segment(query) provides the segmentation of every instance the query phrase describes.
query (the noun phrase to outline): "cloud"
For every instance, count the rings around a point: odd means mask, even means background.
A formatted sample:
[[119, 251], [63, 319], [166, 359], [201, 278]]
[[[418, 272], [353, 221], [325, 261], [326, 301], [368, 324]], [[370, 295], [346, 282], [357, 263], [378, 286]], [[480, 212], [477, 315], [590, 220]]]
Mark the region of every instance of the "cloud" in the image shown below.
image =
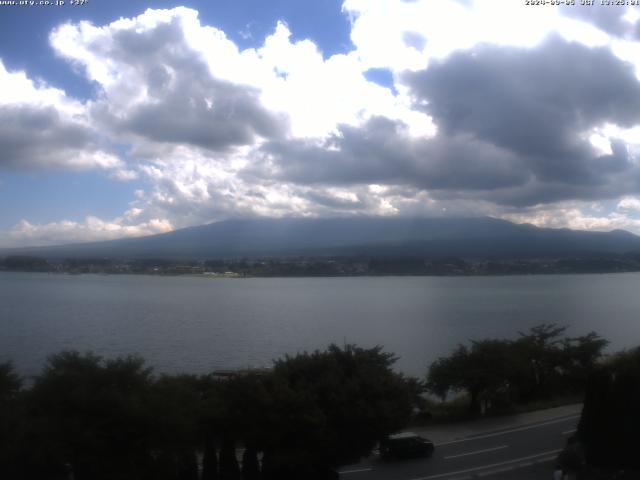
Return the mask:
[[102, 150], [96, 145], [93, 132], [84, 125], [65, 118], [53, 107], [15, 106], [0, 106], [0, 167], [19, 169], [42, 167], [53, 168], [59, 167], [72, 168], [85, 168], [96, 167], [110, 169], [122, 167], [122, 163], [117, 157]]
[[[433, 60], [446, 58], [455, 51], [467, 50], [479, 44], [507, 45], [534, 48], [553, 31], [565, 39], [579, 41], [586, 45], [602, 45], [608, 43], [608, 35], [592, 25], [563, 15], [560, 9], [550, 6], [539, 8], [527, 7], [522, 3], [509, 0], [416, 0], [409, 2], [402, 0], [346, 0], [343, 4], [343, 10], [350, 16], [352, 23], [351, 37], [363, 64], [368, 68], [389, 68], [397, 72], [408, 70], [421, 70]], [[571, 10], [589, 10], [589, 8], [576, 7]]]
[[[560, 8], [527, 8], [509, 0], [448, 1], [346, 0], [342, 9], [351, 19], [354, 50], [326, 57], [312, 40], [293, 40], [288, 25], [278, 22], [260, 47], [240, 50], [221, 30], [202, 24], [195, 9], [150, 10], [103, 25], [80, 22], [61, 25], [49, 35], [54, 52], [94, 83], [96, 96], [85, 103], [18, 72], [0, 71], [0, 168], [102, 168], [115, 180], [142, 179], [146, 189], [133, 195], [129, 210], [118, 219], [50, 222], [38, 226], [27, 222], [13, 229], [12, 239], [28, 238], [29, 242], [108, 238], [182, 227], [238, 216], [432, 215], [483, 214], [548, 224], [585, 225], [597, 228], [627, 223], [635, 229], [633, 200], [640, 191], [640, 86], [637, 80], [639, 42], [621, 26], [634, 24], [628, 15], [594, 11], [592, 19], [570, 17]], [[368, 80], [367, 73], [378, 67], [388, 75], [382, 85]], [[606, 204], [605, 212], [590, 211], [585, 204]]]
[[[181, 7], [172, 11], [149, 11], [133, 19], [116, 21], [104, 27], [98, 27], [83, 22], [78, 25], [66, 24], [56, 29], [51, 35], [51, 42], [58, 54], [82, 66], [90, 79], [99, 83], [102, 94], [91, 106], [92, 118], [111, 132], [135, 142], [136, 137], [153, 142], [189, 145], [215, 151], [224, 151], [232, 147], [253, 144], [260, 138], [281, 137], [287, 130], [286, 118], [268, 110], [261, 104], [258, 88], [234, 82], [216, 75], [225, 56], [240, 56], [235, 47], [220, 31], [208, 31], [199, 25], [196, 12]], [[218, 64], [211, 68], [204, 52], [191, 43], [188, 35], [208, 34], [215, 43], [208, 47], [210, 53], [225, 49], [225, 54], [216, 60]]]
[[76, 169], [99, 168], [113, 170], [119, 175], [133, 175], [125, 169], [123, 162], [104, 145], [99, 136], [89, 125], [84, 105], [67, 97], [63, 91], [42, 85], [36, 85], [22, 72], [8, 72], [0, 60], [0, 83], [3, 87], [0, 96], [0, 168], [19, 170], [39, 168], [65, 168]]
[[354, 51], [325, 58], [311, 40], [292, 41], [288, 27], [280, 21], [261, 47], [240, 50], [221, 30], [201, 24], [196, 10], [181, 7], [168, 10], [148, 10], [135, 18], [118, 20], [102, 27], [85, 22], [60, 26], [50, 34], [51, 45], [59, 56], [72, 62], [98, 85], [101, 95], [94, 103], [94, 116], [121, 134], [132, 133], [143, 139], [195, 145], [216, 150], [289, 135], [296, 137], [323, 137], [333, 132], [338, 124], [356, 125], [371, 116], [382, 115], [408, 122], [416, 131], [428, 128], [426, 117], [418, 112], [411, 112], [407, 99], [395, 96], [393, 91], [366, 79], [360, 53]]
[[[431, 115], [442, 134], [451, 136], [465, 134], [503, 149], [517, 156], [522, 165], [534, 175], [537, 183], [569, 187], [589, 187], [595, 191], [621, 174], [639, 175], [624, 142], [609, 138], [611, 154], [604, 154], [592, 145], [589, 137], [598, 127], [608, 124], [630, 129], [640, 122], [640, 86], [631, 65], [621, 61], [607, 48], [590, 48], [554, 37], [534, 49], [481, 45], [469, 50], [455, 53], [443, 60], [432, 64], [426, 70], [406, 73], [403, 79], [411, 90], [417, 108]], [[531, 201], [541, 202], [558, 200], [542, 196]]]
[[[274, 179], [299, 185], [354, 187], [360, 185], [377, 184], [428, 192], [434, 202], [487, 202], [494, 205], [494, 214], [500, 214], [500, 208], [521, 208], [576, 199], [589, 201], [612, 198], [639, 191], [640, 175], [632, 146], [621, 139], [601, 134], [604, 127], [614, 125], [619, 129], [632, 129], [640, 120], [640, 87], [632, 66], [616, 57], [607, 47], [590, 48], [555, 36], [535, 48], [525, 48], [485, 45], [455, 53], [421, 71], [404, 73], [402, 79], [412, 95], [416, 107], [433, 117], [438, 133], [429, 137], [413, 137], [403, 122], [383, 117], [372, 117], [359, 126], [339, 125], [335, 133], [325, 138], [277, 140], [263, 144], [253, 162], [240, 172], [247, 181]], [[357, 205], [371, 205], [361, 200]], [[344, 202], [330, 202], [336, 207]]]
[[523, 183], [527, 178], [520, 173], [517, 158], [508, 152], [492, 145], [463, 135], [452, 137], [440, 135], [430, 138], [412, 138], [405, 124], [382, 117], [370, 118], [362, 127], [340, 126], [337, 133], [320, 142], [300, 140], [268, 143], [263, 146], [259, 155], [260, 164], [249, 167], [245, 173], [297, 183], [338, 185], [369, 184], [410, 185], [426, 189], [466, 188], [471, 189], [490, 189]]
[[618, 202], [617, 207], [618, 210], [624, 212], [640, 212], [640, 198], [629, 196], [623, 198]]
[[11, 229], [3, 233], [5, 246], [18, 246], [25, 247], [96, 241], [155, 234], [167, 232], [173, 229], [171, 222], [165, 219], [153, 219], [147, 222], [130, 224], [131, 218], [121, 217], [109, 221], [93, 216], [88, 216], [81, 222], [66, 220], [41, 224], [33, 224], [24, 219]]
[[576, 202], [561, 202], [554, 205], [539, 206], [531, 209], [502, 215], [505, 219], [520, 223], [530, 223], [541, 227], [554, 228], [568, 228], [581, 230], [609, 231], [619, 229], [640, 232], [640, 218], [628, 215], [621, 211], [603, 211], [601, 203], [586, 205]]
[[577, 8], [574, 6], [561, 6], [560, 9], [563, 15], [581, 20], [591, 24], [603, 31], [611, 35], [618, 37], [627, 37], [637, 35], [637, 17], [635, 14], [636, 7], [626, 7], [623, 5], [604, 5], [599, 2], [594, 2], [594, 4], [584, 8]]

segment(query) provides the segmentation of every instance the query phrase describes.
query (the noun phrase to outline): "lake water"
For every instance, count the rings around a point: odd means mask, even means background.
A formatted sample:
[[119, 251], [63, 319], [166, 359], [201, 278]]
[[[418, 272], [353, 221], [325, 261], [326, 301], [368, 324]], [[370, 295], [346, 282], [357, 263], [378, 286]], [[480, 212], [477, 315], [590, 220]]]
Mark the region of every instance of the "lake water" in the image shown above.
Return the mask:
[[460, 342], [488, 337], [515, 338], [518, 331], [547, 321], [571, 326], [567, 333], [574, 336], [594, 330], [611, 341], [610, 351], [640, 344], [640, 274], [479, 277], [360, 277], [338, 278], [251, 278], [247, 279], [183, 277], [71, 275], [0, 272], [0, 360], [12, 360], [20, 373], [27, 375], [38, 373], [48, 355], [66, 349], [89, 350], [107, 357], [138, 353], [160, 372], [205, 372], [217, 369], [270, 365], [272, 359], [305, 350], [321, 349], [332, 343], [355, 343], [366, 348], [379, 344], [400, 356], [395, 368], [409, 374], [423, 377], [431, 360], [447, 353]]

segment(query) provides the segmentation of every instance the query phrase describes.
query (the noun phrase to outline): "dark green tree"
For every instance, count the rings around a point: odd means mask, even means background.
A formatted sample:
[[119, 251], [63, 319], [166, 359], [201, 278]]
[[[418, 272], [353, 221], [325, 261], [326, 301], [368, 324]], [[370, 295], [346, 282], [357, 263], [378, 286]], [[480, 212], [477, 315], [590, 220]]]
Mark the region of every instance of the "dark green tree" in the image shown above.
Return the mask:
[[0, 363], [0, 478], [12, 478], [18, 475], [20, 468], [17, 458], [21, 451], [26, 447], [24, 435], [24, 412], [19, 398], [23, 382], [14, 370], [13, 366], [10, 362]]
[[277, 470], [279, 465], [293, 466], [311, 476], [308, 469], [312, 468], [315, 472], [349, 462], [369, 454], [378, 440], [406, 425], [418, 400], [420, 385], [391, 370], [396, 358], [379, 347], [363, 349], [349, 344], [342, 348], [332, 344], [326, 351], [300, 354], [294, 357], [286, 357], [276, 362], [269, 386], [271, 404], [265, 426], [277, 433], [265, 440], [265, 464]]
[[522, 368], [526, 363], [526, 368], [520, 371], [518, 388], [523, 399], [529, 400], [552, 393], [558, 387], [561, 376], [560, 366], [562, 365], [564, 357], [562, 346], [563, 339], [561, 337], [568, 327], [545, 323], [531, 328], [527, 333], [519, 332], [520, 337], [515, 343], [519, 364]]
[[0, 401], [3, 405], [13, 400], [16, 398], [22, 386], [23, 381], [17, 373], [15, 373], [13, 365], [11, 362], [0, 363]]
[[150, 447], [155, 457], [162, 458], [162, 475], [174, 479], [191, 479], [197, 476], [197, 469], [196, 452], [201, 449], [204, 443], [204, 436], [201, 429], [201, 419], [204, 406], [203, 381], [195, 375], [162, 375], [150, 386], [147, 404], [148, 413], [154, 420], [151, 430], [152, 440]]
[[260, 467], [258, 459], [258, 450], [254, 445], [248, 444], [245, 448], [242, 459], [242, 480], [259, 480], [260, 476]]
[[215, 439], [212, 433], [206, 433], [204, 447], [202, 465], [202, 480], [218, 480], [218, 462]]
[[220, 455], [220, 480], [240, 480], [240, 467], [236, 455], [236, 443], [231, 433], [223, 436], [221, 444]]
[[90, 479], [94, 480], [114, 478], [125, 479], [142, 478], [148, 466], [148, 446], [150, 429], [153, 419], [147, 415], [146, 400], [151, 378], [151, 370], [145, 367], [142, 359], [134, 357], [105, 361], [94, 355], [75, 352], [63, 352], [49, 358], [43, 374], [37, 377], [29, 395], [29, 414], [32, 420], [34, 439], [32, 465], [34, 478], [53, 478], [55, 473], [69, 466], [77, 480]]
[[587, 460], [592, 465], [612, 468], [617, 470], [628, 469], [640, 470], [640, 458], [637, 453], [637, 439], [640, 428], [640, 359], [640, 347], [613, 356], [605, 365], [591, 372], [585, 398], [584, 406], [578, 429], [578, 437], [586, 447]]
[[586, 335], [573, 338], [567, 338], [562, 341], [562, 356], [561, 365], [565, 381], [568, 382], [567, 386], [574, 390], [582, 391], [585, 387], [589, 376], [597, 366], [602, 357], [604, 349], [610, 343], [601, 337], [596, 333], [592, 331]]
[[427, 378], [427, 388], [433, 393], [445, 399], [448, 393], [465, 392], [469, 397], [469, 411], [473, 414], [477, 414], [488, 408], [501, 397], [510, 398], [511, 379], [513, 375], [511, 360], [513, 351], [513, 343], [505, 340], [483, 340], [471, 342], [471, 348], [461, 345], [448, 357], [441, 357], [431, 365]]
[[532, 328], [515, 340], [504, 340], [488, 339], [471, 342], [470, 346], [460, 345], [448, 356], [437, 359], [430, 367], [427, 376], [427, 389], [444, 400], [449, 393], [464, 392], [469, 396], [469, 410], [474, 415], [490, 408], [503, 409], [515, 403], [523, 403], [537, 398], [584, 391], [586, 379], [589, 373], [597, 364], [608, 342], [594, 332], [575, 338], [561, 338], [567, 327], [559, 327], [553, 324], [542, 324]]

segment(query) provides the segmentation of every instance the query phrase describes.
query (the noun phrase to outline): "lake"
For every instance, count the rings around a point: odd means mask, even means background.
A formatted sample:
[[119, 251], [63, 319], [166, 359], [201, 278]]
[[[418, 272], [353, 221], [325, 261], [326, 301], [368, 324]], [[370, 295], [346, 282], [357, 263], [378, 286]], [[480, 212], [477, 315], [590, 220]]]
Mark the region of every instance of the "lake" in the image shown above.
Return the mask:
[[216, 369], [271, 365], [271, 359], [305, 350], [321, 349], [332, 343], [355, 343], [366, 348], [380, 344], [400, 357], [395, 368], [411, 375], [424, 376], [430, 362], [454, 348], [458, 342], [488, 337], [515, 338], [519, 332], [546, 321], [570, 326], [567, 335], [580, 335], [594, 330], [611, 341], [610, 351], [640, 344], [640, 274], [572, 275], [485, 277], [219, 278], [119, 275], [103, 276], [0, 272], [0, 360], [12, 360], [20, 374], [38, 374], [48, 355], [66, 349], [89, 350], [106, 357], [138, 353], [157, 371], [203, 373]]

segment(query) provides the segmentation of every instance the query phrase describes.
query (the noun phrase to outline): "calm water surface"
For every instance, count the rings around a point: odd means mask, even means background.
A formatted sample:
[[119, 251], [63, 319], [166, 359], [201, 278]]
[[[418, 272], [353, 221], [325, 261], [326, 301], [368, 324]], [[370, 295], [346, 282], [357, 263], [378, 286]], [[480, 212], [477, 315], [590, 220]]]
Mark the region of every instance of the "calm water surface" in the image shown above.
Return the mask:
[[611, 350], [640, 345], [640, 274], [479, 277], [391, 277], [218, 279], [182, 277], [70, 275], [0, 272], [0, 360], [11, 359], [23, 375], [37, 374], [49, 354], [65, 349], [90, 350], [107, 357], [135, 353], [142, 354], [157, 371], [203, 373], [213, 369], [271, 365], [271, 360], [287, 353], [326, 347], [330, 343], [356, 343], [367, 348], [379, 344], [401, 356], [396, 368], [412, 375], [423, 376], [430, 361], [449, 352], [457, 343], [487, 337], [516, 337], [518, 331], [546, 321], [570, 325], [568, 334], [577, 335], [595, 330], [612, 342]]

